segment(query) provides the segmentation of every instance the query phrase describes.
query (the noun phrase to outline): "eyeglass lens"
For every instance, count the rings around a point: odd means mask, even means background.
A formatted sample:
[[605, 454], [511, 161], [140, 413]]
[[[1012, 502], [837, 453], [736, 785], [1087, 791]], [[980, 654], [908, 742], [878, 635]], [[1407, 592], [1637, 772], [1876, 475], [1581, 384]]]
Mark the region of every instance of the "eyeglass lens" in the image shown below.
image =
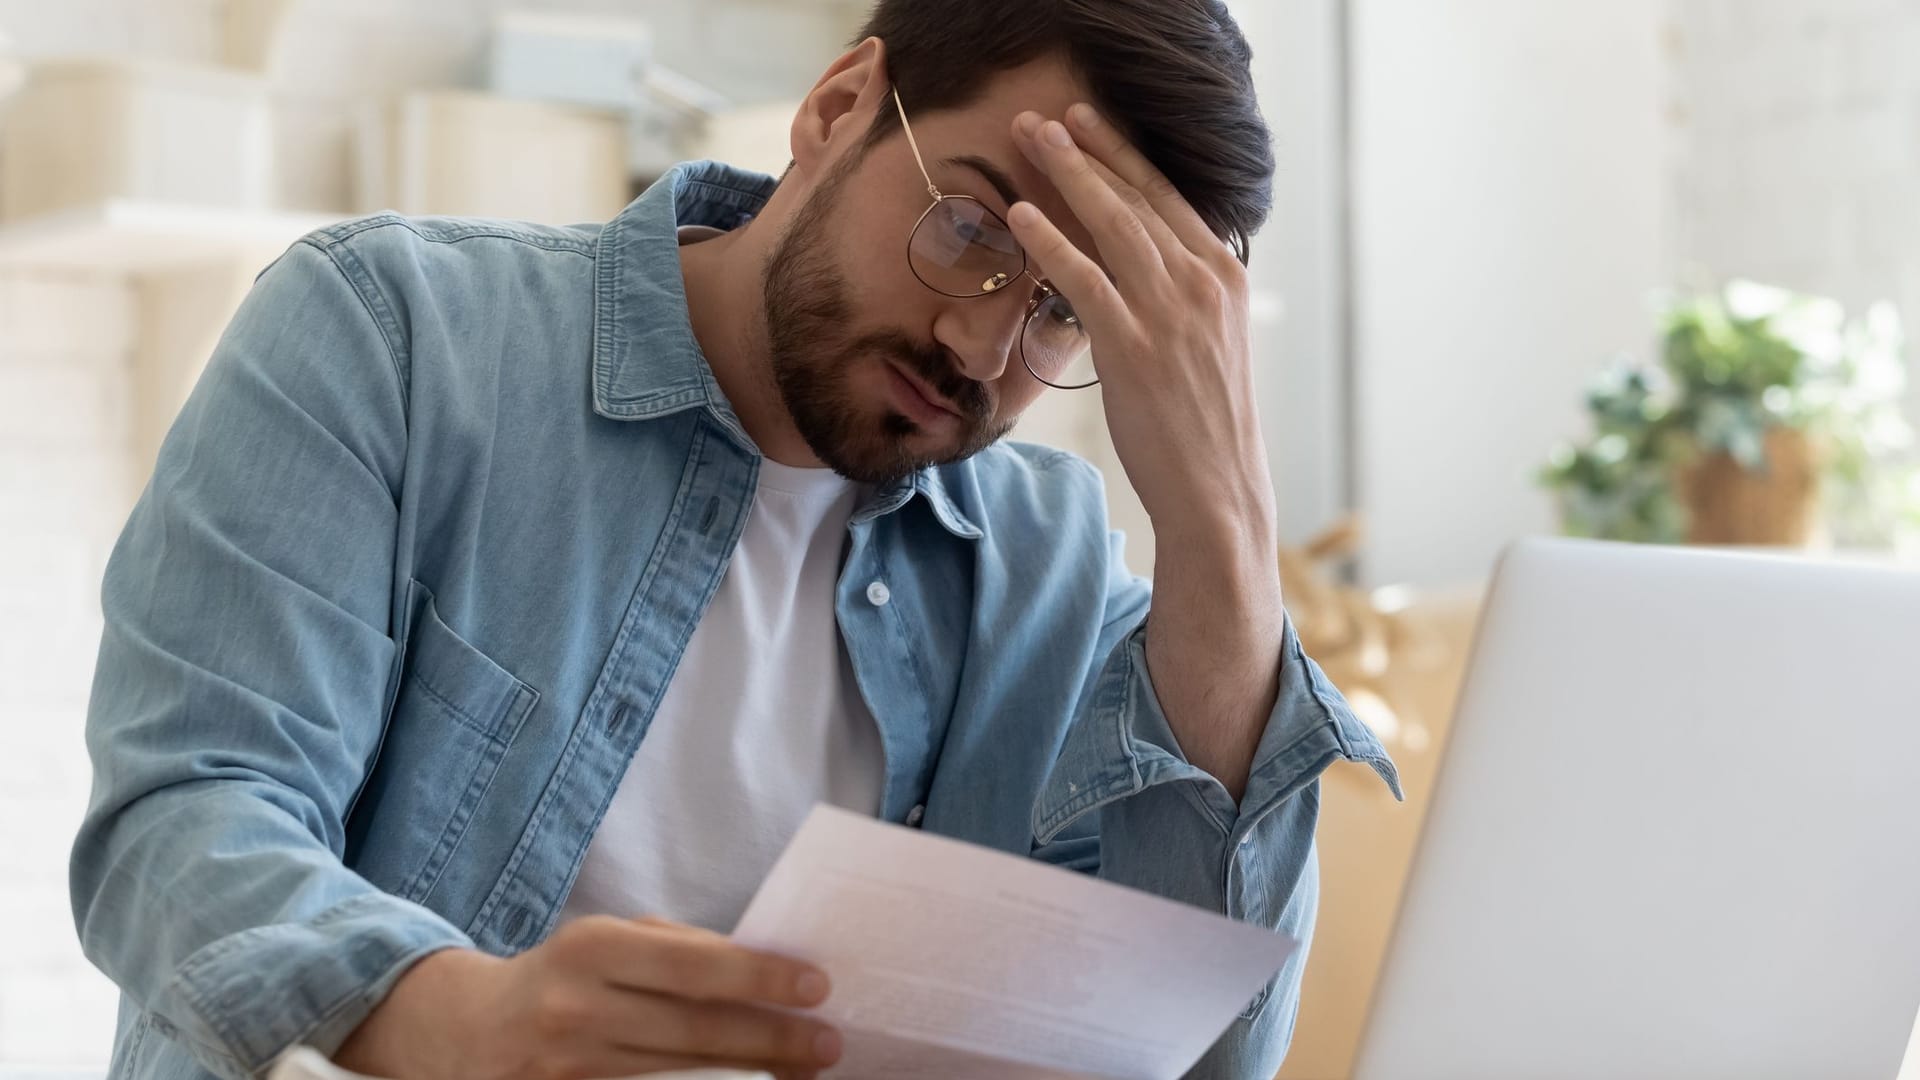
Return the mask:
[[[1012, 284], [1026, 271], [1026, 258], [1006, 223], [982, 202], [967, 196], [942, 196], [921, 217], [910, 239], [909, 258], [913, 271], [923, 284], [945, 295], [964, 298], [986, 295]], [[1063, 296], [1049, 292], [1033, 310], [1022, 332], [1022, 359], [1035, 375], [1049, 384], [1061, 388], [1077, 388], [1097, 381], [1091, 359], [1090, 341], [1083, 326]]]

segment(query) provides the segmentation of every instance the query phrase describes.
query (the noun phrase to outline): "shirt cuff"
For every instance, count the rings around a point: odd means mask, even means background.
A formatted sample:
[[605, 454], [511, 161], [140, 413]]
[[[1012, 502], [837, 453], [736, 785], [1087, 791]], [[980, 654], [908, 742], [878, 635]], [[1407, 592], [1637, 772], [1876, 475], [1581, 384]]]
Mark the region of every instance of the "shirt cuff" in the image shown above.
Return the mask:
[[257, 927], [218, 939], [188, 958], [151, 1010], [160, 1033], [182, 1043], [215, 1072], [235, 1080], [264, 1074], [282, 1053], [300, 1043], [331, 1055], [385, 997], [403, 973], [424, 956], [448, 947], [474, 947], [470, 938], [429, 910], [385, 893], [369, 893], [341, 902], [306, 921]]
[[1277, 806], [1309, 784], [1336, 760], [1359, 761], [1372, 767], [1398, 799], [1404, 798], [1395, 767], [1382, 745], [1303, 650], [1290, 617], [1284, 622], [1279, 689], [1258, 747], [1243, 798], [1237, 807], [1219, 780], [1187, 760], [1154, 692], [1146, 661], [1146, 619], [1119, 643], [1109, 658], [1080, 717], [1068, 735], [1054, 769], [1035, 804], [1033, 826], [1036, 840], [1046, 844], [1086, 814], [1159, 785], [1183, 781], [1194, 783], [1202, 806], [1221, 832], [1236, 839], [1249, 833]]

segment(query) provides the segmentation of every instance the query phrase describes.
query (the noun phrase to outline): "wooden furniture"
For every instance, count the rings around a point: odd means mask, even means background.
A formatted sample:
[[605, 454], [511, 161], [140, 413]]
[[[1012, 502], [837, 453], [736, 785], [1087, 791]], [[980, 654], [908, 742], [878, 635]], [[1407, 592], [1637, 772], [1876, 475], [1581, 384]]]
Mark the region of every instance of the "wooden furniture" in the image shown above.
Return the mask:
[[1337, 767], [1323, 776], [1318, 846], [1321, 874], [1319, 915], [1304, 978], [1301, 1010], [1281, 1080], [1338, 1080], [1349, 1075], [1429, 799], [1470, 646], [1481, 595], [1479, 586], [1421, 592], [1393, 588], [1368, 591], [1335, 585], [1315, 568], [1317, 562], [1341, 554], [1358, 543], [1358, 528], [1346, 522], [1299, 550], [1282, 554], [1282, 575], [1289, 608], [1304, 645], [1388, 749], [1400, 771], [1407, 802], [1400, 803], [1363, 767]]

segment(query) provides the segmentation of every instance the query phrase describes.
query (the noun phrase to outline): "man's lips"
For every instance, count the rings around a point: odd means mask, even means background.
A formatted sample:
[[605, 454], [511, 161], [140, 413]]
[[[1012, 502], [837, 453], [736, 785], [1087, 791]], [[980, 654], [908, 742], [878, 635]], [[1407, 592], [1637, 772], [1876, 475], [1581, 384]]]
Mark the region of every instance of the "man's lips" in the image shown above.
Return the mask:
[[888, 365], [897, 380], [914, 401], [908, 401], [910, 405], [917, 401], [923, 408], [912, 411], [923, 413], [934, 413], [943, 414], [956, 420], [961, 419], [960, 411], [949, 403], [947, 399], [927, 386], [924, 381], [894, 362], [888, 360]]

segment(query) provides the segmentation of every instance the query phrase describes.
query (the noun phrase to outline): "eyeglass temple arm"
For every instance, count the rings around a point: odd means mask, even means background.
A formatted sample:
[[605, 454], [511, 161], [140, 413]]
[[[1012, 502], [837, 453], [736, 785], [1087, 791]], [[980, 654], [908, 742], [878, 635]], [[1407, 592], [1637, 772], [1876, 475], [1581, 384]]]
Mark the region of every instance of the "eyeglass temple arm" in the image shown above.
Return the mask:
[[932, 180], [930, 174], [925, 165], [896, 88], [889, 88], [901, 120], [902, 127], [917, 165], [926, 181], [929, 194], [936, 199], [943, 199], [944, 197]]

